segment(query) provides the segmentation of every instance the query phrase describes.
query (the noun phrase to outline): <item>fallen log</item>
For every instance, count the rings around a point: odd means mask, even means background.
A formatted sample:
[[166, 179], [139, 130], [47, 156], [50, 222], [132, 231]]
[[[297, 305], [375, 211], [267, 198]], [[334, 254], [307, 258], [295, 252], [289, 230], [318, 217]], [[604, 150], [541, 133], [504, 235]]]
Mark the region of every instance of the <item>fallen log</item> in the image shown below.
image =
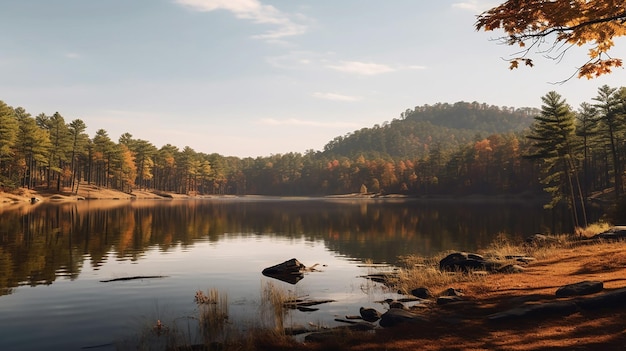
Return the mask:
[[153, 275], [151, 276], [136, 276], [126, 277], [116, 278], [105, 280], [100, 280], [100, 282], [105, 283], [109, 282], [122, 281], [136, 280], [143, 279], [149, 279], [164, 278], [168, 276], [157, 275]]

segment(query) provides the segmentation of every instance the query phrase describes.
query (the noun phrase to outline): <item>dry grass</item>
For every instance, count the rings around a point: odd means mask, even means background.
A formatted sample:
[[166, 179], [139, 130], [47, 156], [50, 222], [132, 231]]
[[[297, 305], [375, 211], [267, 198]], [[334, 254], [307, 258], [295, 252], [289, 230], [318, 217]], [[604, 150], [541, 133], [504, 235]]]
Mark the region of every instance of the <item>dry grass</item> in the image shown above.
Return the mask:
[[201, 291], [196, 292], [195, 300], [199, 310], [199, 321], [201, 333], [205, 343], [222, 342], [226, 340], [229, 331], [228, 324], [228, 302], [227, 295], [221, 294], [215, 289], [209, 289], [206, 295]]
[[294, 293], [285, 289], [278, 287], [271, 282], [267, 282], [262, 289], [260, 311], [261, 322], [263, 323], [262, 327], [284, 334], [285, 324], [285, 318], [288, 312], [287, 302], [295, 300], [296, 297]]

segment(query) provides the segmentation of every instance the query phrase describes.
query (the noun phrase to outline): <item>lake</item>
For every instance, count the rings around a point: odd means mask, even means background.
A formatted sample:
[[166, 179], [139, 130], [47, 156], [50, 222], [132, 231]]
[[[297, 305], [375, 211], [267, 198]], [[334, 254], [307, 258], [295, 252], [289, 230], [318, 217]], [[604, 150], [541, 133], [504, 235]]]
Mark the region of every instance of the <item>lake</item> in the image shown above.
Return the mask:
[[[543, 209], [541, 203], [516, 201], [473, 201], [382, 199], [289, 199], [246, 197], [215, 199], [114, 201], [98, 200], [63, 203], [42, 203], [27, 207], [0, 209], [0, 350], [78, 350], [88, 348], [99, 350], [136, 349], [137, 343], [156, 342], [144, 340], [159, 320], [170, 330], [191, 330], [197, 326], [198, 305], [194, 301], [195, 292], [214, 289], [227, 298], [229, 322], [240, 330], [259, 326], [259, 311], [263, 308], [262, 291], [269, 285], [296, 295], [335, 301], [316, 306], [319, 310], [310, 312], [292, 311], [284, 318], [288, 326], [311, 323], [334, 327], [334, 318], [357, 314], [360, 305], [385, 310], [378, 300], [397, 296], [363, 277], [379, 270], [363, 263], [395, 265], [403, 255], [432, 255], [445, 250], [475, 251], [488, 245], [500, 234], [516, 241], [534, 233], [569, 232], [568, 222]], [[308, 273], [295, 285], [261, 275], [262, 269], [295, 257], [308, 267], [318, 263], [319, 272]], [[196, 332], [185, 333], [189, 343], [201, 342]], [[152, 278], [106, 281], [139, 276], [159, 276]]]

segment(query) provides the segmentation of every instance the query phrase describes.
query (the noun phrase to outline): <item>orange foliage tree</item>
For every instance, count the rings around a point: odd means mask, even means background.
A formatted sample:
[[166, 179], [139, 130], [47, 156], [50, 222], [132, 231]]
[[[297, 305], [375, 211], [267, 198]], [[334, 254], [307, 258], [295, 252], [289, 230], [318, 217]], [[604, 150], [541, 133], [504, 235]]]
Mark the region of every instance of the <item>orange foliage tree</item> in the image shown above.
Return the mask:
[[613, 68], [622, 66], [622, 59], [610, 56], [609, 51], [614, 45], [614, 38], [626, 35], [626, 2], [622, 0], [509, 0], [500, 5], [480, 14], [475, 25], [476, 30], [491, 31], [501, 29], [507, 34], [499, 39], [509, 45], [517, 45], [523, 49], [509, 59], [511, 69], [517, 68], [521, 62], [532, 67], [534, 63], [528, 56], [534, 49], [549, 58], [559, 60], [571, 47], [589, 45], [588, 60], [577, 71], [578, 77], [594, 78], [611, 72]]

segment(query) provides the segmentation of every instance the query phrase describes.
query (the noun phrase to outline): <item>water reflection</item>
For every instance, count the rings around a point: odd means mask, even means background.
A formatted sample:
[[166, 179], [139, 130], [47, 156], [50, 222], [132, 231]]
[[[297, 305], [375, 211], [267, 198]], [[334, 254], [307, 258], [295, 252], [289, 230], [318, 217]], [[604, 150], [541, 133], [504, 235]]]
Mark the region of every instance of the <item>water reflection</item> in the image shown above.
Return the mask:
[[32, 207], [1, 212], [0, 237], [0, 293], [5, 295], [18, 286], [51, 284], [59, 276], [77, 279], [85, 264], [97, 269], [110, 259], [136, 261], [141, 259], [149, 249], [157, 247], [160, 252], [167, 252], [174, 247], [191, 248], [198, 239], [215, 243], [226, 238], [238, 237], [247, 238], [258, 236], [319, 242], [338, 255], [357, 260], [395, 263], [398, 256], [410, 254], [430, 255], [443, 250], [474, 250], [487, 245], [500, 233], [521, 237], [538, 232], [562, 232], [570, 229], [562, 226], [568, 221], [563, 221], [542, 210], [540, 204], [508, 203], [478, 204], [408, 200], [389, 201], [300, 199], [284, 200], [261, 198], [246, 199], [206, 199], [171, 201], [140, 200], [136, 201], [89, 201], [55, 204], [42, 203]]

